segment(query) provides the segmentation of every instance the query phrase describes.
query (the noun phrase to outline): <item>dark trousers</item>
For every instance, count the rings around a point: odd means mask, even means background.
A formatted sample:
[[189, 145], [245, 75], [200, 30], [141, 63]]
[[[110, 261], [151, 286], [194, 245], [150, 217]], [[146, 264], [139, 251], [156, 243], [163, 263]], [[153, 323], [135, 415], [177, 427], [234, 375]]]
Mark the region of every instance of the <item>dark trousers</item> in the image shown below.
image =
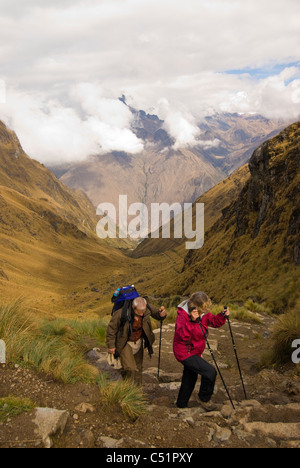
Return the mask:
[[217, 373], [214, 367], [199, 356], [195, 355], [188, 358], [182, 362], [184, 368], [182, 382], [177, 401], [177, 406], [181, 408], [187, 407], [188, 403], [196, 384], [199, 375], [202, 376], [199, 394], [199, 399], [204, 402], [209, 402], [213, 394], [217, 375]]

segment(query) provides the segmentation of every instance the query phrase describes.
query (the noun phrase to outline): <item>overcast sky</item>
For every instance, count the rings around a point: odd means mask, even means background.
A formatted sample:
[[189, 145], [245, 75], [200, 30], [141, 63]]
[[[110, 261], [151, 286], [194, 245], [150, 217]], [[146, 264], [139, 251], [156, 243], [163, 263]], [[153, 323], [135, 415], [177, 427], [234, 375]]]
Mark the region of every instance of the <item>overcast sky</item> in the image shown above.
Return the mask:
[[138, 154], [143, 148], [143, 144], [130, 130], [132, 115], [118, 99], [123, 93], [134, 107], [157, 114], [165, 120], [165, 126], [175, 139], [177, 147], [196, 144], [201, 137], [197, 124], [204, 116], [219, 112], [257, 112], [269, 118], [298, 119], [300, 112], [300, 0], [97, 0], [0, 0], [0, 117], [16, 131], [24, 148], [31, 157], [48, 164], [85, 159], [90, 153], [123, 150]]

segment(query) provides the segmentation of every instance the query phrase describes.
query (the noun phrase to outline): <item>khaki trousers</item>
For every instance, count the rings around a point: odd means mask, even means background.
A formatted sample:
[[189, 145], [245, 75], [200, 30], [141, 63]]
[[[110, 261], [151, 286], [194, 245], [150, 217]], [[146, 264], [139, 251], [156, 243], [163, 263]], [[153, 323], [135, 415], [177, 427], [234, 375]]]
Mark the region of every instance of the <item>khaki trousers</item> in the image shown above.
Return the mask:
[[143, 341], [141, 347], [137, 354], [134, 355], [131, 346], [127, 343], [123, 349], [120, 356], [122, 367], [121, 373], [123, 377], [129, 379], [133, 380], [136, 385], [142, 385], [142, 377], [143, 357], [144, 353], [143, 346]]

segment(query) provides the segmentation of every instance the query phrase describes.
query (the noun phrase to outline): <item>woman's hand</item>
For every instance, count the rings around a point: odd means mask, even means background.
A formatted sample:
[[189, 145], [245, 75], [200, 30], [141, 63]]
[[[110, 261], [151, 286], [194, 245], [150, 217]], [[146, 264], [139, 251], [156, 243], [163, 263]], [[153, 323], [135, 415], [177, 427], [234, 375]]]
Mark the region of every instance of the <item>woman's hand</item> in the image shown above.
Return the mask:
[[193, 309], [195, 310], [192, 310], [190, 314], [191, 318], [192, 321], [194, 322], [198, 319], [200, 318], [199, 311], [198, 313], [197, 309]]

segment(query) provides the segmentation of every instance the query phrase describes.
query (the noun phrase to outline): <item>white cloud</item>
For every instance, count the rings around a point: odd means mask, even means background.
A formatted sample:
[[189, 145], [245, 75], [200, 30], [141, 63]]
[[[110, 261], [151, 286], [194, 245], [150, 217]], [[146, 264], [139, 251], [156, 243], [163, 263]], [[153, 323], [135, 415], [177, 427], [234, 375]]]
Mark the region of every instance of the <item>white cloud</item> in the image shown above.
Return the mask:
[[[162, 112], [166, 127], [179, 145], [193, 145], [200, 137], [197, 124], [203, 116], [226, 110], [230, 112], [256, 112], [272, 118], [299, 118], [300, 42], [300, 0], [251, 0], [244, 2], [233, 0], [88, 0], [26, 0], [0, 0], [1, 13], [0, 28], [1, 79], [5, 80], [8, 100], [6, 106], [0, 105], [0, 119], [7, 115], [30, 154], [44, 161], [51, 159], [82, 159], [89, 152], [113, 147], [135, 152], [141, 150], [141, 143], [130, 130], [131, 117], [127, 108], [116, 98], [124, 93], [135, 107], [151, 112]], [[162, 100], [168, 101], [169, 109], [162, 109]], [[254, 69], [264, 69], [265, 75], [255, 74]], [[229, 75], [228, 70], [241, 70]]]
[[[143, 143], [126, 127], [131, 123], [121, 111], [122, 107], [126, 108], [119, 100], [100, 98], [95, 97], [93, 104], [88, 99], [88, 94], [84, 94], [85, 98], [82, 102], [83, 113], [77, 112], [75, 100], [72, 107], [63, 106], [58, 100], [45, 100], [41, 94], [28, 94], [23, 92], [8, 90], [7, 99], [1, 110], [2, 119], [12, 128], [16, 131], [25, 151], [32, 157], [46, 164], [57, 164], [74, 161], [78, 162], [83, 160], [92, 154], [101, 154], [111, 151], [125, 151], [129, 153], [136, 153], [143, 150]], [[79, 85], [78, 89], [92, 90], [96, 88], [92, 85]], [[82, 96], [73, 89], [71, 95], [76, 96], [79, 101]]]
[[164, 120], [164, 127], [171, 137], [175, 140], [174, 149], [178, 149], [182, 147], [193, 146], [197, 144], [197, 139], [200, 135], [200, 130], [193, 116], [186, 112], [183, 113], [175, 109], [172, 109], [169, 103], [166, 99], [162, 99], [159, 103], [159, 107], [158, 112], [159, 116]]
[[258, 80], [251, 80], [247, 77], [240, 79], [240, 89], [236, 91], [233, 90], [229, 91], [223, 102], [220, 102], [220, 110], [227, 112], [250, 112], [259, 113], [268, 118], [275, 119], [296, 119], [300, 117], [299, 101], [297, 97], [300, 93], [300, 80], [294, 77], [299, 75], [299, 69], [295, 67], [291, 67], [285, 69], [279, 74]]

